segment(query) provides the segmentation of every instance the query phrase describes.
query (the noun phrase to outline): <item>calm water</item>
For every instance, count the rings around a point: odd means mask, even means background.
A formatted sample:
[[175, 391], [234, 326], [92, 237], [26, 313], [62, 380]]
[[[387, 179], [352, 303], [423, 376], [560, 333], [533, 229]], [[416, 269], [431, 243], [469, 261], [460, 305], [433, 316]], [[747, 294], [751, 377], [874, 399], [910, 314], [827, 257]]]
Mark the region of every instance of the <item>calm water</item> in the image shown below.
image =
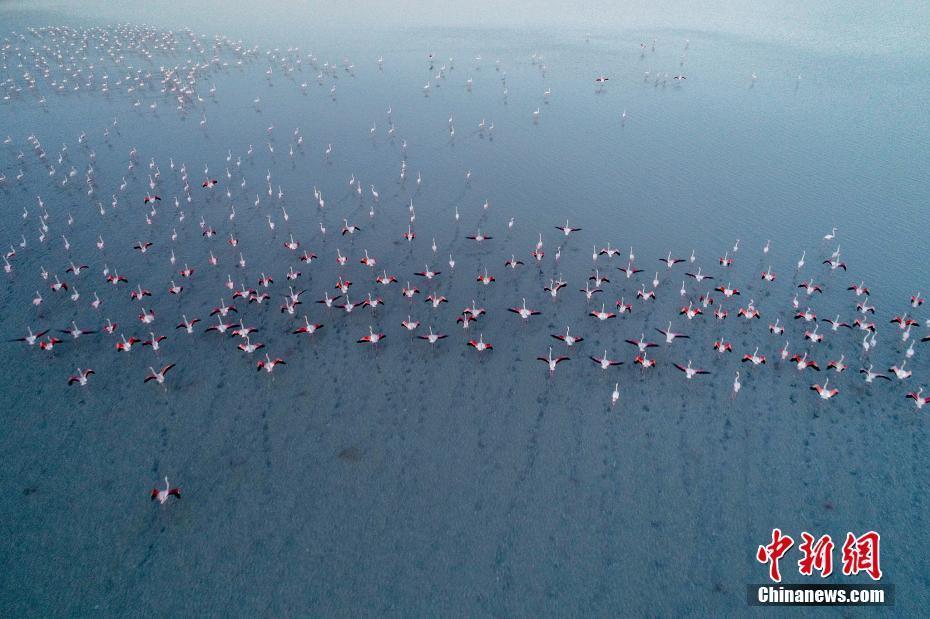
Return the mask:
[[[797, 28], [784, 16], [763, 15], [752, 30], [733, 22], [637, 15], [634, 27], [553, 26], [542, 20], [530, 30], [467, 24], [429, 27], [429, 14], [364, 32], [304, 28], [277, 6], [264, 15], [220, 15], [215, 24], [183, 16], [0, 6], [1, 36], [48, 24], [88, 26], [140, 19], [154, 26], [225, 34], [259, 48], [253, 60], [211, 72], [198, 85], [205, 100], [182, 118], [158, 91], [48, 94], [45, 110], [29, 94], [0, 105], [0, 174], [0, 242], [18, 249], [0, 296], [0, 332], [6, 340], [32, 329], [97, 328], [110, 316], [124, 334], [148, 337], [129, 287], [149, 287], [164, 350], [117, 354], [110, 335], [91, 335], [47, 353], [11, 342], [2, 379], [0, 608], [5, 616], [162, 614], [469, 615], [745, 614], [745, 586], [767, 576], [753, 554], [777, 526], [793, 535], [880, 531], [884, 582], [897, 585], [895, 614], [926, 615], [930, 609], [926, 482], [930, 454], [927, 419], [903, 394], [927, 382], [927, 351], [918, 343], [907, 381], [866, 385], [857, 371], [864, 364], [883, 370], [903, 359], [907, 345], [890, 319], [907, 310], [921, 321], [911, 339], [925, 336], [926, 311], [908, 306], [911, 294], [930, 291], [925, 224], [928, 193], [927, 55], [912, 31], [924, 12], [857, 19], [848, 9], [833, 23], [820, 12]], [[285, 365], [268, 377], [227, 338], [201, 332], [231, 278], [253, 287], [263, 272], [276, 278], [269, 304], [238, 304], [241, 318]], [[877, 308], [878, 348], [863, 358], [860, 331], [833, 333], [820, 345], [805, 343], [790, 303], [799, 281], [823, 282], [826, 294], [799, 301], [822, 317], [855, 318], [851, 282], [865, 281]], [[678, 317], [684, 264], [669, 272], [655, 259], [693, 251], [704, 271], [743, 290], [725, 322]], [[844, 353], [851, 370], [829, 376], [841, 395], [823, 403], [807, 387], [824, 379], [776, 360], [786, 338], [793, 353], [808, 350], [822, 365]], [[374, 272], [358, 263], [366, 248], [390, 274], [450, 298], [439, 311], [373, 283]], [[289, 265], [302, 271], [303, 313], [326, 327], [309, 340], [288, 333], [300, 323], [278, 311]], [[692, 337], [651, 350], [660, 367], [643, 375], [624, 341], [669, 322]], [[377, 292], [387, 305], [346, 314], [314, 304], [340, 275], [352, 280], [351, 299]], [[568, 325], [585, 339], [551, 378], [536, 360]], [[597, 263], [610, 282], [596, 304], [577, 292], [591, 272], [591, 250], [609, 242], [622, 253]], [[400, 328], [408, 314], [450, 336], [433, 350]], [[148, 226], [143, 205], [152, 157], [161, 169], [159, 212]], [[146, 491], [166, 474], [185, 494], [181, 501], [153, 507]], [[633, 314], [600, 324], [586, 312], [622, 297], [634, 304]], [[34, 132], [54, 160], [65, 143], [67, 159], [50, 178], [25, 139]], [[265, 51], [299, 46], [304, 65], [287, 76]], [[173, 54], [125, 61], [146, 72], [190, 58], [184, 45]], [[79, 302], [53, 292], [38, 276], [41, 266], [77, 287]], [[453, 320], [473, 299], [489, 313], [465, 333]], [[142, 383], [149, 365], [176, 362], [165, 389]], [[669, 364], [690, 359], [713, 374], [688, 383]], [[169, 158], [188, 164], [193, 200], [187, 205]], [[606, 349], [627, 364], [603, 373], [585, 358]], [[371, 323], [389, 335], [376, 351], [355, 344]], [[522, 299], [544, 314], [525, 324], [504, 310]], [[308, 265], [282, 246], [291, 234], [320, 259]], [[633, 299], [658, 269], [661, 281], [654, 304]], [[86, 389], [65, 384], [77, 365], [97, 370]], [[173, 329], [182, 312], [205, 320], [191, 337]], [[760, 368], [740, 367], [739, 356], [758, 347], [771, 361]], [[643, 273], [627, 281], [619, 271], [632, 245]], [[129, 286], [107, 287], [100, 272], [105, 263], [129, 279]], [[85, 195], [89, 150], [96, 152], [96, 196]], [[463, 343], [480, 332], [496, 349], [481, 356]], [[48, 210], [49, 238], [39, 243], [37, 195]], [[751, 324], [734, 315], [751, 297], [763, 316]], [[560, 273], [569, 284], [554, 303], [542, 289]], [[820, 264], [839, 243], [848, 274]], [[444, 273], [430, 286], [412, 275], [427, 264]], [[415, 243], [403, 241], [411, 198], [416, 210]], [[787, 581], [798, 581], [795, 549], [781, 562]], [[547, 256], [539, 269], [529, 256], [540, 232]], [[552, 228], [567, 218], [583, 230], [567, 239]], [[738, 239], [740, 248], [727, 272], [716, 262]], [[205, 164], [220, 183], [212, 193], [200, 189]], [[364, 229], [352, 237], [338, 236], [344, 216]], [[723, 336], [736, 353], [720, 357], [710, 347]], [[495, 238], [482, 246], [466, 240], [478, 227]], [[91, 266], [77, 278], [64, 274], [70, 260]], [[688, 79], [655, 84], [654, 74], [680, 72]], [[486, 266], [498, 280], [487, 288], [474, 280]], [[777, 316], [788, 330], [780, 339], [765, 329]], [[521, 271], [503, 269], [511, 253], [528, 263]], [[170, 279], [186, 285], [180, 298], [164, 293]], [[730, 398], [734, 371], [742, 370], [743, 391]], [[361, 201], [347, 182], [354, 173], [366, 189]], [[201, 238], [200, 218], [219, 232], [213, 240]], [[591, 79], [602, 72], [611, 79], [597, 94]], [[769, 285], [758, 278], [770, 264], [779, 277]], [[131, 248], [139, 239], [155, 242], [144, 256]], [[268, 171], [284, 198], [267, 196]], [[197, 270], [191, 281], [176, 274], [185, 262]], [[29, 303], [38, 287], [46, 300], [38, 311]], [[127, 173], [128, 152], [136, 147], [139, 165]], [[710, 288], [688, 280], [690, 299]], [[611, 409], [610, 392], [619, 380], [621, 401]], [[0, 80], [23, 76], [12, 61]], [[59, 183], [73, 164], [78, 172], [64, 189]], [[342, 270], [334, 263], [337, 248], [350, 259]], [[298, 126], [305, 142], [288, 156]], [[327, 202], [322, 213], [314, 202], [314, 186]], [[339, 67], [316, 81], [324, 61]], [[381, 195], [370, 219], [372, 183]], [[182, 195], [183, 223], [172, 205]], [[388, 136], [390, 106], [397, 134]], [[835, 225], [838, 241], [821, 239]]]

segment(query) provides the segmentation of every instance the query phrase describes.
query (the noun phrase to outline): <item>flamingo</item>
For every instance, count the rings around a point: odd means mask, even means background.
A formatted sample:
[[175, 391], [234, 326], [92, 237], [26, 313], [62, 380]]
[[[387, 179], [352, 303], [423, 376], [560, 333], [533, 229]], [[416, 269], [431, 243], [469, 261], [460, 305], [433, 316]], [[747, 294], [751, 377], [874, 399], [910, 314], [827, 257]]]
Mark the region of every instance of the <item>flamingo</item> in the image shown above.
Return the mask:
[[659, 261], [667, 265], [667, 269], [671, 269], [675, 264], [685, 262], [685, 259], [677, 258], [672, 258], [672, 254], [670, 250], [665, 258], [660, 258]]
[[624, 341], [630, 344], [636, 346], [640, 353], [645, 353], [648, 348], [655, 347], [659, 345], [654, 343], [645, 341], [644, 334], [641, 334], [641, 338], [638, 340], [634, 340], [628, 339]]
[[536, 310], [531, 310], [527, 308], [525, 298], [523, 298], [521, 307], [512, 308], [508, 308], [508, 311], [518, 314], [525, 322], [528, 318], [532, 316], [541, 314], [541, 312]]
[[88, 384], [88, 380], [89, 376], [95, 374], [94, 370], [90, 369], [85, 369], [77, 368], [75, 375], [70, 376], [68, 380], [68, 385], [77, 384], [80, 386], [85, 386]]
[[192, 320], [188, 320], [187, 316], [182, 314], [182, 322], [177, 325], [175, 329], [185, 329], [188, 334], [192, 334], [194, 325], [201, 321], [197, 317]]
[[492, 350], [493, 346], [489, 343], [484, 342], [482, 333], [477, 341], [473, 340], [468, 340], [467, 345], [476, 349], [477, 351], [482, 352], [488, 350]]
[[829, 379], [826, 379], [823, 385], [815, 384], [811, 385], [810, 389], [817, 392], [821, 399], [827, 400], [835, 396], [839, 393], [839, 389], [831, 389], [828, 387]]
[[799, 371], [809, 368], [819, 372], [820, 368], [816, 362], [812, 360], [808, 360], [808, 353], [806, 352], [802, 355], [795, 354], [790, 360], [797, 365], [796, 366]]
[[665, 336], [665, 343], [670, 344], [677, 338], [689, 338], [689, 336], [681, 333], [671, 332], [671, 322], [669, 322], [667, 329], [664, 330], [656, 328], [655, 330]]
[[416, 336], [420, 339], [424, 340], [432, 344], [436, 344], [438, 341], [447, 337], [447, 335], [443, 334], [438, 334], [434, 333], [431, 325], [428, 329], [428, 334]]
[[265, 360], [259, 360], [256, 364], [256, 371], [259, 371], [263, 369], [268, 373], [271, 374], [274, 368], [278, 365], [286, 365], [286, 363], [283, 359], [279, 358], [271, 359], [268, 353], [266, 353]]
[[165, 376], [169, 370], [176, 366], [172, 363], [163, 367], [161, 370], [157, 371], [150, 366], [149, 369], [151, 374], [143, 380], [146, 383], [152, 380], [154, 380], [159, 384], [163, 385], [165, 381]]
[[698, 369], [692, 368], [692, 363], [690, 359], [685, 367], [676, 363], [672, 364], [679, 370], [685, 374], [686, 379], [690, 380], [694, 378], [695, 376], [705, 374], [709, 374], [709, 371]]
[[164, 479], [165, 481], [165, 490], [159, 490], [156, 486], [151, 492], [151, 498], [153, 501], [157, 500], [161, 504], [165, 504], [169, 497], [173, 496], [179, 499], [181, 498], [180, 488], [172, 488], [169, 483], [167, 475]]
[[848, 367], [844, 362], [845, 355], [841, 354], [840, 358], [837, 360], [832, 360], [828, 362], [827, 367], [829, 369], [833, 369], [835, 372], [840, 373], [844, 372]]
[[889, 371], [893, 372], [898, 379], [903, 381], [908, 378], [912, 375], [912, 371], [905, 369], [907, 361], [903, 360], [900, 365], [894, 365], [889, 368]]
[[382, 333], [376, 333], [371, 325], [369, 327], [369, 334], [358, 339], [356, 343], [365, 343], [375, 345], [387, 336]]
[[22, 337], [16, 338], [10, 341], [16, 342], [20, 341], [25, 343], [30, 346], [34, 346], [37, 342], [40, 339], [48, 333], [48, 330], [44, 330], [34, 334], [31, 329], [32, 328], [27, 328], [27, 335]]
[[550, 336], [563, 342], [570, 347], [577, 343], [583, 341], [584, 337], [575, 337], [570, 334], [570, 327], [567, 325], [565, 334], [553, 334]]
[[596, 363], [604, 370], [608, 369], [611, 367], [616, 366], [623, 365], [623, 362], [609, 359], [607, 353], [606, 348], [602, 357], [590, 356], [590, 359]]
[[759, 355], [757, 346], [752, 354], [744, 354], [742, 358], [742, 362], [750, 362], [756, 366], [766, 363], [766, 359], [764, 355]]
[[886, 375], [881, 373], [873, 372], [873, 366], [871, 363], [868, 368], [863, 368], [859, 370], [860, 374], [865, 374], [865, 382], [870, 384], [877, 378], [886, 380], [890, 382], [891, 378]]
[[537, 357], [537, 360], [547, 363], [549, 370], [550, 375], [554, 374], [557, 364], [561, 362], [570, 360], [570, 358], [566, 356], [560, 356], [553, 358], [552, 353], [552, 348], [550, 345], [548, 353], [548, 357]]
[[567, 219], [564, 226], [555, 226], [556, 229], [562, 231], [567, 238], [571, 233], [580, 231], [583, 229], [569, 226], [569, 222]]
[[917, 392], [911, 392], [907, 393], [906, 398], [914, 400], [916, 409], [918, 410], [922, 409], [924, 405], [930, 403], [930, 397], [921, 396], [925, 388], [920, 387]]
[[602, 305], [601, 311], [593, 310], [588, 314], [594, 317], [601, 321], [604, 321], [611, 318], [613, 318], [617, 315], [614, 313], [605, 311], [605, 304]]

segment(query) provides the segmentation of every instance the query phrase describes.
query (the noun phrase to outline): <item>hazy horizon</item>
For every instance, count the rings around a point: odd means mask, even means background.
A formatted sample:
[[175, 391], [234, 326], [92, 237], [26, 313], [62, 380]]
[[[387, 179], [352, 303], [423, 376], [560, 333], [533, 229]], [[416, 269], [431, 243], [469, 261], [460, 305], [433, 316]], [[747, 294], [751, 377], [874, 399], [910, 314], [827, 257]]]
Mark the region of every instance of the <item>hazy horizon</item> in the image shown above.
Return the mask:
[[547, 0], [509, 2], [502, 5], [491, 1], [443, 3], [401, 0], [395, 2], [295, 3], [278, 1], [238, 4], [209, 0], [194, 7], [177, 3], [141, 4], [98, 0], [81, 3], [80, 9], [68, 2], [45, 0], [25, 7], [13, 2], [0, 2], [0, 10], [53, 14], [62, 13], [91, 21], [144, 23], [171, 28], [189, 27], [200, 33], [217, 33], [254, 39], [256, 33], [272, 34], [288, 46], [288, 36], [309, 34], [328, 44], [332, 35], [402, 29], [459, 28], [542, 30], [566, 29], [590, 32], [594, 38], [616, 32], [641, 31], [644, 41], [667, 32], [703, 32], [748, 37], [761, 41], [818, 49], [823, 53], [855, 53], [863, 55], [918, 55], [926, 53], [926, 34], [930, 28], [930, 4], [917, 1], [899, 2], [881, 6], [868, 2], [831, 1], [814, 3], [796, 0], [774, 3], [746, 3], [721, 0], [702, 2], [698, 8], [683, 0], [659, 0], [644, 7], [635, 2], [586, 2], [579, 6]]

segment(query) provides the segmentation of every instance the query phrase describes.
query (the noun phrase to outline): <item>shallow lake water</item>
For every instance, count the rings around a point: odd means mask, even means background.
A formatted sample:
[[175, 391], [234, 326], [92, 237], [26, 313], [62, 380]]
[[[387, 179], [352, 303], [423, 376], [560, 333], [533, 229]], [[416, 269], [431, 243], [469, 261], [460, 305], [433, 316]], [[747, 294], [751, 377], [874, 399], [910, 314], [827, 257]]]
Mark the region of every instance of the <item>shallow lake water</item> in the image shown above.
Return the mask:
[[[881, 532], [883, 582], [896, 585], [895, 613], [918, 617], [930, 611], [927, 502], [928, 418], [904, 396], [927, 382], [926, 308], [910, 308], [911, 295], [927, 291], [927, 55], [905, 35], [891, 49], [858, 47], [856, 32], [812, 20], [807, 31], [705, 27], [434, 27], [388, 23], [365, 32], [305, 31], [278, 6], [252, 28], [243, 16], [222, 15], [215, 24], [147, 10], [136, 20], [99, 6], [88, 12], [51, 5], [29, 10], [2, 4], [3, 80], [23, 85], [29, 48], [86, 36], [93, 52], [76, 64], [96, 64], [93, 88], [57, 92], [48, 82], [66, 74], [59, 66], [0, 106], [0, 204], [0, 244], [16, 249], [0, 297], [0, 335], [9, 340], [34, 331], [119, 323], [116, 333], [86, 335], [45, 352], [18, 342], [4, 344], [8, 370], [2, 374], [0, 608], [5, 616], [166, 614], [387, 615], [746, 615], [746, 585], [767, 578], [754, 552], [778, 526], [792, 535]], [[233, 304], [226, 280], [258, 289], [263, 273], [275, 278], [262, 305], [238, 299], [228, 321], [254, 326], [265, 348], [250, 355], [237, 350], [238, 338], [203, 332], [221, 298]], [[878, 347], [863, 354], [859, 329], [832, 332], [822, 318], [859, 318], [851, 283], [869, 286]], [[159, 67], [201, 63], [196, 99], [180, 114], [174, 95], [159, 92]], [[346, 312], [314, 303], [341, 277], [352, 281], [351, 300], [380, 295], [385, 305]], [[667, 323], [690, 337], [648, 350], [658, 367], [642, 371], [626, 338], [659, 341]], [[689, 322], [678, 309], [727, 282], [742, 291]], [[866, 384], [858, 369], [899, 364], [915, 339], [910, 378]], [[123, 355], [113, 348], [119, 333], [147, 339], [150, 331], [168, 336], [157, 353], [145, 346]], [[119, 68], [101, 50], [149, 32], [148, 58], [127, 47]], [[806, 341], [792, 302], [820, 317], [821, 344]], [[825, 371], [800, 371], [777, 357], [786, 340], [792, 354], [808, 352]], [[409, 317], [449, 337], [430, 347], [400, 326]], [[167, 474], [183, 499], [157, 506], [146, 495]], [[601, 323], [588, 314], [623, 297], [634, 311]], [[590, 303], [580, 291], [595, 267], [610, 280]], [[278, 311], [289, 285], [306, 291], [294, 317]], [[140, 92], [114, 86], [119, 75], [156, 73]], [[539, 361], [550, 348], [572, 358], [551, 376]], [[454, 321], [473, 301], [488, 312], [466, 330]], [[164, 387], [143, 381], [149, 369], [174, 362]], [[689, 381], [671, 364], [691, 361], [712, 373]], [[918, 320], [907, 343], [891, 319], [906, 312]], [[265, 350], [288, 363], [267, 374], [254, 368]], [[305, 314], [325, 327], [311, 337], [293, 335]], [[522, 300], [542, 313], [525, 322], [506, 310]], [[826, 402], [809, 388], [827, 378], [841, 392]], [[588, 358], [606, 351], [625, 365], [602, 371]], [[787, 582], [813, 582], [799, 575], [791, 553], [781, 563]], [[76, 367], [95, 369], [86, 388], [67, 384]], [[356, 344], [371, 325], [388, 336], [375, 347]], [[191, 336], [174, 328], [182, 314], [203, 319]], [[570, 348], [551, 337], [567, 328], [585, 340]], [[757, 368], [739, 361], [758, 346], [769, 362]], [[157, 167], [155, 215], [142, 202]], [[693, 253], [695, 261], [668, 268], [657, 259]], [[114, 288], [100, 274], [105, 265], [129, 280]], [[822, 264], [839, 245], [846, 272]], [[480, 334], [495, 348], [482, 354], [465, 344]], [[560, 277], [568, 283], [554, 301], [543, 288]], [[623, 276], [631, 246], [642, 274]], [[842, 353], [850, 367], [843, 375], [825, 370]], [[655, 301], [636, 299], [658, 273]], [[151, 30], [119, 30], [115, 23], [144, 20]], [[736, 317], [752, 298], [761, 320]], [[699, 283], [684, 274], [699, 267], [716, 279]], [[798, 285], [812, 278], [824, 291], [809, 297]], [[72, 34], [28, 31], [50, 25], [72, 26]], [[128, 297], [137, 284], [154, 293], [140, 303]], [[386, 287], [374, 282], [382, 268], [400, 280]], [[545, 256], [538, 266], [530, 255], [541, 233]], [[413, 274], [427, 266], [443, 273], [430, 282]], [[399, 293], [408, 281], [422, 290], [412, 301]], [[67, 293], [50, 290], [55, 274], [72, 286]], [[449, 299], [435, 310], [423, 298], [431, 292]], [[136, 319], [143, 307], [156, 313], [151, 327]], [[183, 162], [191, 179], [188, 203], [179, 170]], [[170, 51], [152, 43], [174, 28]], [[566, 221], [582, 230], [567, 237], [555, 228]], [[897, 31], [876, 19], [874, 38]], [[718, 338], [732, 343], [732, 354], [711, 349]], [[48, 158], [40, 161], [28, 137], [39, 139]], [[71, 261], [90, 267], [78, 276], [65, 272]], [[766, 327], [778, 318], [787, 333], [773, 336]], [[609, 242], [620, 255], [591, 257]], [[513, 271], [503, 265], [512, 255], [527, 264]], [[171, 279], [185, 287], [178, 297], [166, 293]], [[466, 238], [479, 230], [493, 238], [480, 244]], [[475, 280], [486, 269], [497, 281], [486, 286]], [[866, 583], [868, 578], [833, 576], [835, 582]], [[714, 321], [712, 310], [722, 304], [730, 317]], [[308, 265], [297, 259], [305, 249], [319, 256]], [[341, 236], [344, 218], [362, 230]], [[360, 265], [366, 249], [378, 265]], [[731, 397], [736, 370], [743, 388]], [[49, 232], [38, 240], [44, 211]]]

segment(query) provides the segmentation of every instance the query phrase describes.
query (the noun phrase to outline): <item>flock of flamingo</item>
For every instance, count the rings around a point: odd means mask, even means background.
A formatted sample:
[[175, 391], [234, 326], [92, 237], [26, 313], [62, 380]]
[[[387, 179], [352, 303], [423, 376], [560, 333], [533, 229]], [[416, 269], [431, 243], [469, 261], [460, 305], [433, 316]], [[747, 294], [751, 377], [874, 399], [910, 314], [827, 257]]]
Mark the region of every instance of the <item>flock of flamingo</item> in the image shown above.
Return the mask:
[[[300, 128], [281, 134], [273, 123], [264, 129], [265, 144], [224, 148], [219, 160], [190, 166], [182, 153], [157, 159], [128, 144], [124, 170], [98, 170], [96, 149], [116, 149], [122, 136], [119, 118], [75, 135], [72, 143], [49, 144], [39, 128], [8, 127], [0, 152], [0, 193], [9, 218], [21, 217], [21, 227], [2, 259], [13, 289], [35, 290], [30, 307], [20, 307], [24, 333], [10, 334], [40, 355], [68, 355], [78, 364], [86, 347], [107, 347], [115, 355], [147, 355], [139, 380], [167, 389], [184, 367], [169, 361], [174, 346], [195, 346], [202, 338], [222, 338], [264, 375], [287, 370], [285, 355], [269, 350], [251, 321], [261, 314], [287, 337], [314, 339], [334, 321], [357, 333], [356, 343], [376, 351], [385, 346], [470, 347], [476, 356], [499, 354], [481, 327], [492, 315], [520, 324], [558, 313], [564, 295], [584, 295], [588, 313], [540, 346], [540, 369], [554, 375], [565, 361], [590, 364], [592, 371], [612, 373], [625, 364], [639, 366], [641, 372], [678, 371], [684, 381], [712, 380], [718, 359], [735, 353], [743, 371], [810, 372], [813, 398], [840, 399], [850, 372], [871, 385], [874, 381], [913, 383], [908, 363], [928, 336], [910, 336], [921, 325], [914, 315], [925, 302], [920, 292], [891, 302], [897, 309], [889, 325], [878, 323], [869, 286], [848, 276], [834, 227], [808, 255], [756, 273], [754, 286], [767, 286], [780, 277], [796, 278], [796, 294], [769, 308], [746, 296], [729, 273], [741, 251], [738, 240], [705, 263], [694, 254], [663, 250], [645, 258], [607, 242], [593, 242], [582, 211], [547, 226], [533, 246], [516, 247], [509, 243], [514, 217], [496, 225], [488, 218], [489, 200], [476, 208], [482, 217], [461, 242], [482, 256], [472, 276], [478, 289], [503, 285], [517, 290], [509, 307], [485, 307], [453, 288], [450, 275], [462, 271], [449, 247], [440, 253], [435, 236], [418, 226], [414, 198], [424, 179], [408, 170], [407, 142], [398, 136], [391, 107], [386, 106], [386, 131], [371, 123], [368, 133], [400, 141], [399, 184], [411, 192], [400, 204], [383, 203], [379, 191], [353, 174], [345, 180], [349, 206], [335, 215], [318, 187], [298, 189], [300, 200], [288, 200], [274, 173], [278, 156], [291, 163], [310, 149]], [[206, 132], [208, 104], [220, 96], [216, 80], [228, 71], [264, 67], [265, 80], [285, 79], [305, 94], [317, 87], [335, 100], [338, 78], [355, 75], [355, 64], [323, 62], [297, 48], [265, 50], [224, 37], [125, 25], [93, 28], [46, 27], [7, 35], [0, 50], [2, 106], [49, 106], [49, 99], [95, 96], [117, 109], [128, 108], [137, 123], [165, 108], [185, 121], [193, 117]], [[412, 257], [389, 265], [364, 246], [374, 220], [394, 220], [377, 230], [412, 248], [426, 243], [433, 259], [411, 267]], [[657, 295], [676, 295], [679, 312], [659, 318], [652, 334], [623, 328], [626, 314], [650, 313]], [[569, 282], [558, 273], [563, 249], [578, 243], [593, 248], [588, 279]], [[868, 358], [885, 328], [900, 342], [902, 360], [889, 367], [876, 367]], [[738, 320], [764, 325], [752, 349], [736, 350], [725, 325]], [[430, 54], [425, 96], [440, 85], [450, 89], [454, 59], [441, 63]], [[675, 341], [714, 330], [701, 359], [677, 358]], [[817, 316], [818, 299], [826, 294], [847, 295], [845, 316]], [[91, 390], [97, 370], [79, 366], [63, 381]], [[612, 350], [586, 350], [582, 333], [594, 331], [616, 344]], [[407, 318], [398, 324], [382, 324], [380, 307], [403, 304]], [[267, 230], [256, 243], [254, 222], [247, 235], [255, 245], [242, 242], [236, 218], [245, 216]], [[192, 295], [219, 300], [211, 312], [199, 316], [184, 300]], [[148, 276], [150, 260], [169, 261], [174, 275], [160, 281]], [[821, 351], [827, 338], [847, 345], [847, 352], [828, 360]], [[922, 386], [902, 391], [920, 409], [930, 401]], [[206, 243], [209, 257], [203, 264], [188, 257], [192, 243]], [[107, 307], [127, 298], [137, 305], [129, 314], [111, 314]], [[151, 491], [159, 503], [181, 494], [165, 480], [165, 488]], [[166, 307], [168, 295], [177, 299], [173, 315], [156, 314], [152, 306]], [[337, 273], [330, 282], [315, 274], [319, 262]], [[525, 271], [536, 272], [543, 289], [533, 293]], [[261, 156], [272, 162], [258, 179], [252, 174]], [[619, 400], [622, 382], [618, 375], [609, 397], [612, 406]], [[494, 123], [481, 119], [476, 132], [493, 136]], [[741, 389], [741, 371], [734, 372], [730, 389], [735, 398]], [[335, 145], [320, 144], [320, 157], [329, 162]], [[507, 77], [499, 62], [494, 67], [507, 97]], [[763, 261], [773, 255], [769, 242], [760, 249]], [[312, 216], [321, 222], [311, 228], [298, 221]], [[384, 57], [372, 61], [372, 70], [384, 71]], [[600, 90], [610, 78], [599, 74], [593, 81]], [[546, 62], [534, 55], [532, 61], [544, 75]], [[455, 137], [455, 117], [442, 130]], [[259, 113], [264, 103], [259, 95], [251, 103]], [[312, 277], [317, 284], [305, 290], [299, 285]], [[89, 307], [93, 320], [77, 323]], [[475, 57], [471, 71], [480, 71], [481, 58]], [[70, 240], [96, 237], [93, 245]], [[464, 216], [450, 211], [457, 227]], [[39, 267], [20, 272], [24, 261]], [[541, 294], [548, 304], [528, 302]], [[475, 87], [470, 76], [463, 90]], [[530, 116], [539, 123], [539, 107]]]

